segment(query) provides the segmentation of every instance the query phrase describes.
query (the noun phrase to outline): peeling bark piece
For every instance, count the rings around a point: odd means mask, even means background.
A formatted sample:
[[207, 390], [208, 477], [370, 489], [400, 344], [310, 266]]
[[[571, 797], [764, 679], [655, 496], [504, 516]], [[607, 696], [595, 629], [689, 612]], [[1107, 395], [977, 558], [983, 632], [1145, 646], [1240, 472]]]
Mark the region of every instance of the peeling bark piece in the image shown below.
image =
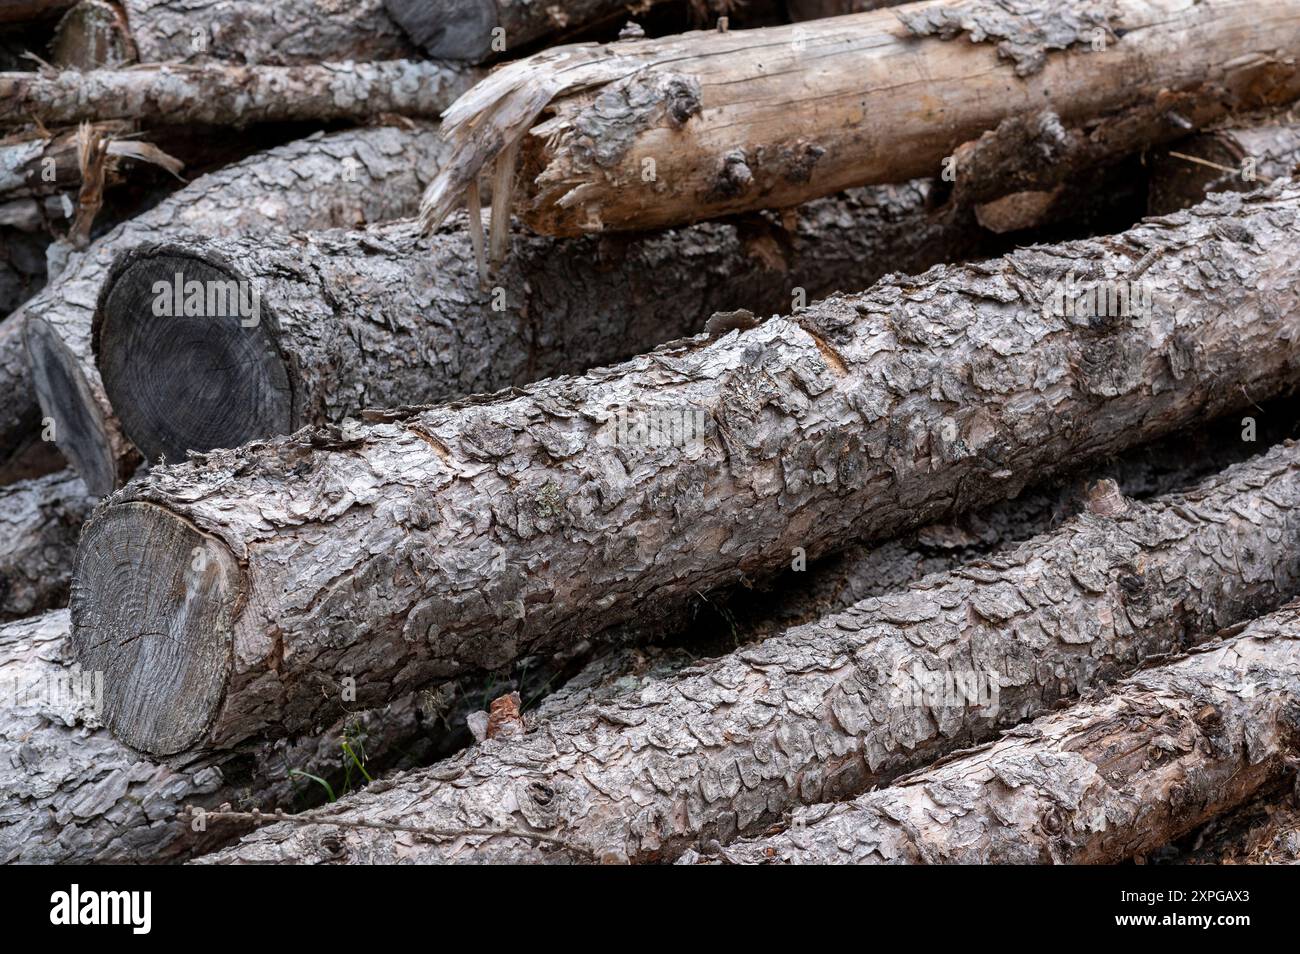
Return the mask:
[[79, 532], [94, 503], [81, 480], [71, 471], [66, 470], [47, 476], [0, 487], [0, 621], [28, 616], [58, 605], [66, 599]]
[[[36, 428], [42, 414], [35, 405], [40, 392], [45, 414], [54, 422], [54, 438], [94, 495], [104, 496], [129, 474], [136, 461], [110, 410], [91, 353], [91, 320], [102, 283], [116, 254], [131, 247], [177, 234], [231, 235], [276, 229], [291, 230], [355, 226], [411, 215], [430, 168], [436, 168], [446, 147], [429, 126], [417, 125], [410, 129], [392, 126], [313, 136], [259, 154], [201, 178], [96, 241], [86, 251], [72, 253], [62, 273], [46, 289], [0, 325], [0, 371], [4, 372], [7, 400], [0, 403], [0, 448], [15, 447]], [[20, 341], [23, 326], [31, 326], [35, 364], [43, 370], [42, 379], [34, 383]]]
[[[969, 215], [927, 209], [928, 183], [899, 189], [874, 189], [814, 202], [799, 212], [789, 233], [765, 222], [703, 225], [621, 241], [540, 238], [515, 229], [508, 263], [481, 288], [470, 235], [463, 227], [425, 240], [414, 223], [397, 223], [372, 230], [150, 244], [123, 254], [103, 286], [92, 343], [106, 392], [126, 434], [147, 459], [183, 460], [187, 451], [231, 447], [310, 424], [338, 423], [365, 408], [429, 403], [609, 364], [701, 330], [719, 310], [743, 303], [762, 315], [789, 309], [796, 285], [813, 298], [844, 287], [866, 287], [885, 272], [939, 255], [977, 252], [986, 245]], [[221, 289], [224, 301], [200, 301], [189, 316], [184, 288]], [[167, 317], [155, 315], [158, 288], [165, 288]], [[754, 248], [765, 241], [776, 259]]]
[[345, 740], [374, 773], [400, 760], [405, 748], [419, 749], [429, 730], [416, 697], [405, 697], [379, 710], [353, 713], [311, 735], [265, 743], [244, 751], [166, 764], [154, 762], [120, 744], [103, 728], [95, 710], [94, 675], [76, 670], [68, 653], [68, 611], [61, 610], [0, 626], [0, 684], [7, 694], [0, 712], [0, 863], [154, 863], [179, 860], [224, 843], [243, 829], [215, 823], [197, 832], [183, 812], [188, 804], [212, 810], [226, 802], [237, 808], [288, 809], [318, 801], [306, 773], [341, 783]]
[[[1151, 659], [1209, 639], [1227, 627], [1285, 603], [1300, 579], [1300, 445], [1288, 444], [1211, 478], [1187, 493], [1138, 503], [1116, 517], [1085, 513], [1013, 550], [925, 580], [681, 672], [676, 678], [651, 681], [602, 704], [541, 724], [520, 739], [485, 743], [443, 763], [397, 777], [388, 792], [365, 792], [329, 807], [326, 817], [387, 820], [434, 827], [530, 826], [607, 860], [670, 861], [689, 848], [759, 832], [796, 806], [847, 799], [1046, 711]], [[507, 836], [425, 840], [325, 826], [269, 826], [210, 859], [216, 862], [406, 861], [561, 862], [585, 859]], [[926, 695], [939, 685], [954, 695]]]
[[1187, 206], [1189, 197], [1220, 191], [1250, 191], [1277, 179], [1293, 177], [1300, 162], [1300, 123], [1291, 122], [1288, 117], [1276, 122], [1218, 130], [1182, 139], [1148, 158], [1152, 171], [1149, 204], [1150, 214], [1165, 214]]
[[37, 119], [48, 125], [120, 119], [159, 123], [213, 125], [240, 128], [256, 123], [303, 121], [376, 121], [389, 114], [434, 119], [478, 78], [477, 71], [453, 64], [400, 60], [369, 63], [343, 62], [278, 67], [229, 65], [221, 63], [145, 65], [117, 70], [67, 71], [58, 73], [14, 72], [0, 74], [0, 123], [21, 124]]
[[123, 0], [142, 62], [152, 63], [201, 60], [208, 58], [237, 63], [273, 65], [313, 64], [325, 61], [411, 59], [415, 51], [400, 27], [387, 14], [383, 0], [357, 0], [344, 4], [323, 0], [278, 0], [274, 3], [248, 0]]
[[[656, 40], [556, 47], [499, 68], [455, 103], [444, 116], [444, 129], [456, 150], [425, 196], [422, 215], [431, 228], [458, 206], [468, 185], [498, 157], [519, 154], [516, 189], [499, 191], [494, 202], [514, 201], [517, 214], [535, 231], [556, 235], [669, 226], [754, 209], [788, 207], [853, 186], [935, 175], [955, 149], [1000, 126], [1048, 112], [1067, 139], [1037, 165], [1055, 181], [1037, 186], [986, 179], [969, 201], [985, 202], [1011, 191], [1049, 189], [1086, 164], [1117, 158], [1241, 111], [1290, 102], [1300, 94], [1300, 66], [1284, 52], [1300, 44], [1300, 0], [1206, 0], [1081, 0], [1000, 4], [978, 0], [961, 4], [926, 3], [759, 30], [693, 33]], [[967, 174], [958, 156], [955, 186], [963, 188]]]
[[[354, 674], [361, 701], [565, 645], [619, 624], [651, 625], [699, 592], [776, 573], [801, 546], [810, 560], [859, 539], [881, 538], [1016, 494], [1032, 476], [1037, 480], [1281, 391], [1296, 380], [1294, 341], [1300, 330], [1300, 263], [1293, 254], [1300, 188], [1282, 183], [1260, 193], [1217, 195], [1189, 212], [1146, 222], [1121, 236], [1023, 249], [998, 261], [883, 280], [864, 294], [827, 298], [792, 318], [773, 318], [750, 331], [675, 343], [616, 367], [430, 409], [377, 413], [373, 424], [310, 431], [154, 470], [118, 494], [85, 528], [72, 600], [76, 644], [84, 665], [124, 674], [167, 643], [192, 645], [229, 640], [234, 652], [220, 668], [187, 675], [185, 658], [170, 662], [175, 678], [226, 688], [218, 705], [175, 717], [205, 729], [160, 743], [143, 724], [151, 712], [195, 705], [154, 685], [144, 670], [108, 682], [105, 719], [119, 736], [148, 752], [221, 744], [319, 719], [340, 676]], [[134, 544], [191, 524], [232, 564], [228, 589], [174, 608], [153, 591], [158, 581], [186, 581], [190, 553]], [[1140, 314], [1096, 319], [1055, 314], [1055, 288], [1071, 274], [1143, 278]], [[188, 612], [230, 627], [182, 636]], [[157, 606], [156, 616], [127, 610], [138, 603]]]
[[719, 860], [743, 864], [1083, 864], [1116, 863], [1143, 856], [1252, 797], [1257, 791], [1291, 773], [1300, 744], [1300, 611], [1293, 605], [1248, 626], [1241, 636], [1200, 648], [1187, 657], [1122, 680], [1102, 701], [1081, 703], [1013, 730], [996, 742], [921, 771], [847, 803], [798, 809], [784, 832], [724, 848]]

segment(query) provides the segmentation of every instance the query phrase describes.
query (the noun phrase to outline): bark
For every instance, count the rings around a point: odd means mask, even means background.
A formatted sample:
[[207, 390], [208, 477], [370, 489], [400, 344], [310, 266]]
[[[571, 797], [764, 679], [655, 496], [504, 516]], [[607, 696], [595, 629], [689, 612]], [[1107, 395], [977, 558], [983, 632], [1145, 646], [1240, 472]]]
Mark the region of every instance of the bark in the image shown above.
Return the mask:
[[220, 63], [145, 65], [125, 69], [0, 74], [0, 124], [25, 124], [36, 119], [48, 125], [121, 119], [158, 123], [226, 126], [240, 128], [256, 123], [304, 121], [373, 122], [391, 114], [434, 119], [478, 78], [476, 70], [452, 64], [399, 60], [372, 63], [339, 62], [285, 67], [229, 65]]
[[[411, 214], [430, 167], [435, 169], [446, 146], [425, 125], [408, 128], [393, 126], [314, 136], [260, 154], [201, 178], [165, 199], [156, 207], [115, 228], [83, 252], [74, 252], [59, 277], [19, 312], [0, 324], [0, 382], [9, 398], [0, 404], [0, 449], [17, 447], [37, 426], [42, 414], [36, 406], [37, 389], [43, 389], [45, 413], [54, 423], [58, 445], [95, 495], [107, 494], [134, 464], [112, 415], [91, 357], [90, 334], [94, 305], [112, 260], [120, 252], [139, 244], [181, 234], [228, 235], [270, 230], [352, 227]], [[19, 339], [23, 325], [35, 326], [39, 366], [49, 372], [44, 384], [34, 384]]]
[[719, 860], [744, 864], [1111, 864], [1146, 855], [1216, 816], [1245, 802], [1263, 787], [1293, 774], [1300, 751], [1300, 610], [1293, 605], [1250, 625], [1239, 637], [1207, 645], [1185, 658], [1123, 680], [1102, 701], [1082, 703], [1017, 728], [996, 742], [921, 771], [847, 803], [799, 809], [783, 832], [724, 848]]
[[78, 0], [0, 0], [0, 23], [21, 23], [53, 17], [73, 6]]
[[141, 62], [154, 63], [210, 58], [229, 62], [281, 66], [346, 60], [371, 61], [414, 58], [415, 49], [385, 10], [383, 0], [360, 0], [345, 4], [321, 0], [280, 0], [273, 4], [252, 0], [123, 0]]
[[1149, 200], [1150, 214], [1165, 214], [1187, 206], [1189, 197], [1221, 191], [1249, 191], [1277, 179], [1293, 177], [1300, 159], [1300, 124], [1286, 121], [1217, 130], [1181, 140], [1149, 157], [1152, 173]]
[[[357, 678], [358, 699], [373, 698], [568, 644], [619, 624], [651, 626], [699, 592], [772, 575], [801, 547], [811, 560], [858, 539], [883, 538], [1017, 493], [1025, 484], [1277, 393], [1294, 381], [1300, 263], [1292, 253], [1300, 188], [1279, 184], [1259, 194], [1216, 196], [1189, 212], [1146, 222], [1121, 236], [1024, 249], [995, 262], [882, 280], [862, 295], [830, 297], [791, 318], [775, 318], [747, 331], [675, 343], [613, 368], [435, 408], [377, 413], [370, 424], [313, 430], [155, 470], [114, 497], [83, 534], [72, 603], [82, 663], [110, 672], [106, 701], [107, 723], [128, 743], [158, 754], [229, 743], [316, 717], [344, 673]], [[1072, 273], [1133, 281], [1138, 314], [1062, 318], [1054, 285]]]
[[[44, 250], [49, 245], [49, 236], [0, 225], [0, 380], [4, 380], [8, 352], [6, 342], [5, 317], [43, 287], [46, 271]], [[0, 440], [0, 461], [4, 460], [3, 444]]]
[[[788, 233], [764, 220], [739, 224], [708, 224], [620, 241], [591, 238], [556, 240], [513, 231], [510, 261], [481, 288], [472, 241], [463, 224], [434, 237], [432, 250], [412, 222], [365, 231], [150, 243], [121, 255], [104, 285], [93, 331], [93, 347], [107, 396], [126, 434], [147, 459], [183, 460], [187, 451], [230, 447], [311, 424], [337, 423], [365, 408], [429, 403], [572, 373], [626, 358], [703, 329], [711, 314], [741, 306], [763, 315], [789, 309], [797, 287], [814, 299], [840, 288], [866, 287], [888, 270], [929, 264], [934, 257], [979, 251], [984, 245], [971, 217], [926, 208], [927, 183], [899, 189], [877, 189], [813, 202], [796, 216]], [[178, 282], [213, 287], [239, 282], [245, 309], [232, 302], [156, 316], [157, 281], [172, 289]]]
[[[501, 177], [516, 171], [514, 189], [497, 189], [493, 202], [512, 208], [536, 231], [555, 235], [668, 226], [752, 209], [788, 207], [853, 186], [935, 175], [956, 147], [1008, 124], [1022, 135], [1006, 136], [1022, 159], [1029, 131], [1040, 176], [988, 176], [958, 159], [955, 182], [972, 203], [1063, 181], [1075, 169], [1183, 135], [1233, 112], [1289, 102], [1300, 95], [1300, 66], [1278, 53], [1300, 43], [1300, 0], [1218, 0], [1191, 5], [1183, 0], [1078, 0], [1017, 6], [1015, 13], [989, 0], [925, 3], [800, 24], [732, 33], [702, 32], [662, 39], [554, 48], [496, 70], [446, 111], [443, 128], [456, 149], [424, 199], [423, 218], [432, 227], [459, 203], [462, 192], [493, 159]], [[1001, 170], [1009, 157], [994, 149]]]
[[183, 812], [187, 804], [212, 810], [228, 802], [236, 808], [292, 808], [318, 802], [316, 783], [294, 772], [315, 774], [341, 787], [345, 757], [341, 744], [345, 739], [372, 773], [400, 759], [405, 748], [418, 750], [430, 728], [417, 698], [407, 696], [380, 710], [352, 713], [314, 734], [267, 743], [242, 752], [163, 765], [153, 762], [117, 742], [102, 726], [94, 708], [93, 677], [79, 675], [68, 656], [68, 611], [60, 610], [0, 626], [0, 690], [6, 694], [0, 713], [0, 862], [49, 864], [158, 862], [181, 859], [219, 845], [242, 830], [222, 823], [197, 832]]
[[[35, 131], [18, 134], [0, 141], [0, 197], [7, 199], [42, 196], [79, 189], [82, 179], [78, 158], [78, 132], [76, 128], [45, 135]], [[92, 131], [93, 137], [112, 140], [128, 136], [133, 130], [132, 124], [121, 121], [93, 124]]]
[[[669, 861], [691, 847], [758, 833], [796, 806], [851, 798], [959, 748], [979, 742], [1122, 674], [1149, 658], [1181, 650], [1287, 600], [1300, 580], [1300, 446], [1289, 444], [1210, 479], [1191, 491], [1144, 503], [1100, 494], [1090, 509], [1059, 529], [994, 558], [939, 575], [682, 672], [676, 679], [651, 682], [610, 702], [544, 724], [512, 741], [482, 744], [449, 761], [395, 778], [390, 789], [369, 791], [330, 807], [321, 818], [387, 820], [439, 827], [531, 827], [579, 848], [562, 852], [507, 837], [418, 840], [376, 832], [278, 826], [262, 830], [213, 860], [315, 862], [328, 860], [529, 862], [582, 860], [589, 854], [609, 861]], [[974, 690], [957, 701], [914, 695], [918, 672]]]
[[70, 471], [65, 470], [48, 476], [0, 487], [0, 620], [24, 617], [63, 604], [66, 599], [79, 532], [94, 503], [80, 479]]

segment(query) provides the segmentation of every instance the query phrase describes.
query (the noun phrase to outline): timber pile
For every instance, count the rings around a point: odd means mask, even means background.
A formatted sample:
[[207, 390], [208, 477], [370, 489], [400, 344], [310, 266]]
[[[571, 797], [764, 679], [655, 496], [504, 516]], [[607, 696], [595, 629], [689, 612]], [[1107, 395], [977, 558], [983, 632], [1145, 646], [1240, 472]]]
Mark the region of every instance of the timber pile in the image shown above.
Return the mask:
[[25, 0], [0, 7], [0, 863], [951, 863], [1294, 863], [1300, 692], [1300, 243], [1299, 0], [925, 0], [791, 0], [781, 3], [470, 0]]

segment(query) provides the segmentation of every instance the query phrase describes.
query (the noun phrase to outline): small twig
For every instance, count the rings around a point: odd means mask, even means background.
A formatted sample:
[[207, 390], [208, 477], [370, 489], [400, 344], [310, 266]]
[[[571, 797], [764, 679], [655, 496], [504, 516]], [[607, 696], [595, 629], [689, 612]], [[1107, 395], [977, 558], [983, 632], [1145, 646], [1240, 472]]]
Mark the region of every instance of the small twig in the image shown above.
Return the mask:
[[1126, 278], [1131, 281], [1136, 279], [1145, 273], [1156, 261], [1161, 255], [1163, 250], [1159, 248], [1154, 248], [1149, 251], [1141, 258], [1133, 269], [1127, 274]]
[[[1202, 158], [1170, 150], [1167, 154], [1173, 157], [1204, 166], [1233, 175], [1239, 174], [1241, 170]], [[1272, 177], [1260, 174], [1256, 177], [1262, 184], [1267, 185], [1274, 181]]]
[[342, 828], [365, 829], [410, 833], [421, 837], [438, 838], [467, 837], [513, 837], [551, 845], [592, 858], [596, 857], [592, 851], [552, 835], [511, 828], [441, 828], [362, 820], [352, 820], [318, 817], [310, 813], [291, 815], [280, 809], [268, 814], [256, 809], [247, 812], [223, 809], [207, 810], [187, 805], [185, 811], [189, 818], [200, 812], [205, 819], [251, 821], [255, 824], [283, 822], [304, 827], [315, 825], [331, 825]]

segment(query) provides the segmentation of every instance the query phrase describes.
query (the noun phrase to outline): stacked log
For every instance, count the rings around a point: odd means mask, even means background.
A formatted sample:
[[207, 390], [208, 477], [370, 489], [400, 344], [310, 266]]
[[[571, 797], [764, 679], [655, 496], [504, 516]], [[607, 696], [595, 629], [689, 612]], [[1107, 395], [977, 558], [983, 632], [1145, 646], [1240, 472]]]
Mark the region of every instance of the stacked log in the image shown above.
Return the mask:
[[[1116, 238], [1025, 249], [992, 263], [932, 271], [920, 281], [892, 276], [861, 295], [831, 297], [792, 317], [668, 346], [616, 367], [429, 409], [380, 413], [369, 423], [306, 431], [154, 470], [118, 494], [85, 528], [72, 598], [74, 637], [82, 665], [110, 673], [105, 722], [126, 742], [156, 755], [227, 743], [321, 719], [349, 676], [361, 702], [586, 638], [615, 625], [650, 625], [696, 593], [773, 574], [799, 552], [812, 559], [852, 540], [885, 537], [1019, 492], [1030, 473], [1044, 477], [1284, 389], [1294, 380], [1298, 264], [1289, 251], [1300, 191], [1282, 184], [1262, 193], [1217, 195], [1188, 213], [1146, 222]], [[1078, 312], [1069, 272], [1132, 280], [1137, 312], [1122, 321]], [[190, 595], [181, 608], [164, 595], [176, 588]]]
[[[460, 756], [312, 814], [305, 824], [271, 826], [211, 859], [215, 861], [418, 861], [542, 862], [671, 860], [690, 848], [759, 832], [797, 806], [850, 798], [966, 745], [975, 744], [1162, 655], [1181, 651], [1285, 602], [1300, 582], [1300, 445], [1289, 444], [1211, 478], [1189, 493], [1142, 503], [1103, 491], [1078, 518], [1003, 555], [922, 581], [713, 660], [497, 744], [483, 744]], [[364, 818], [444, 830], [529, 828], [571, 847], [562, 848], [508, 836], [416, 837], [346, 824]], [[956, 699], [927, 696], [937, 684], [958, 694]]]

